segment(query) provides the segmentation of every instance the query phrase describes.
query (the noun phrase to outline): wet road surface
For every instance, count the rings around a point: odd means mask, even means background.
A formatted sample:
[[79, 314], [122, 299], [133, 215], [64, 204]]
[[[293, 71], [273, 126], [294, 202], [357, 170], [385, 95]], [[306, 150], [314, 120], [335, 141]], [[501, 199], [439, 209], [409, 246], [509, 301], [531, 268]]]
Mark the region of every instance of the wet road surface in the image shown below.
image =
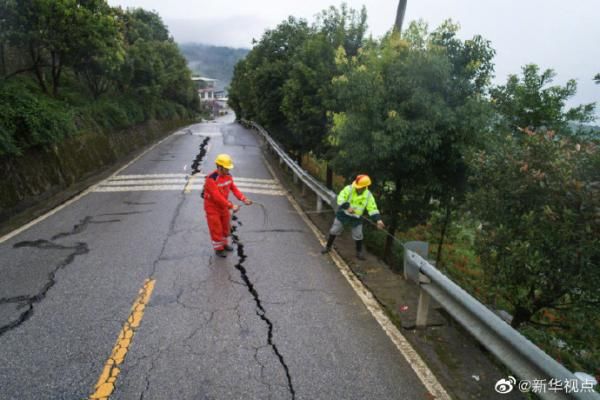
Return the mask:
[[[291, 206], [283, 190], [266, 169], [256, 135], [231, 121], [222, 119], [214, 123], [197, 124], [176, 132], [116, 175], [98, 184], [86, 195], [0, 245], [0, 399], [80, 399], [85, 398], [152, 399], [431, 399], [417, 375], [368, 311], [328, 256], [321, 256], [318, 240]], [[200, 196], [204, 174], [212, 172], [217, 153], [230, 153], [236, 166], [232, 172], [239, 189], [258, 204], [242, 208], [233, 222], [236, 250], [225, 259], [214, 258]]]

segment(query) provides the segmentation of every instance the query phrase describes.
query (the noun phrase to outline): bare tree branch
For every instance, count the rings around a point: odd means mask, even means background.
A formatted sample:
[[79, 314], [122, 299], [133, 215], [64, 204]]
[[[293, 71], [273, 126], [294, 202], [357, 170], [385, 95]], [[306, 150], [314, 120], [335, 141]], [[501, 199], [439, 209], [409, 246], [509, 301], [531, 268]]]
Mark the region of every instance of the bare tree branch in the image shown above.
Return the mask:
[[30, 66], [30, 67], [25, 68], [14, 71], [9, 74], [5, 75], [3, 78], [3, 80], [8, 80], [14, 76], [27, 72], [29, 72], [34, 71], [35, 67], [34, 66]]

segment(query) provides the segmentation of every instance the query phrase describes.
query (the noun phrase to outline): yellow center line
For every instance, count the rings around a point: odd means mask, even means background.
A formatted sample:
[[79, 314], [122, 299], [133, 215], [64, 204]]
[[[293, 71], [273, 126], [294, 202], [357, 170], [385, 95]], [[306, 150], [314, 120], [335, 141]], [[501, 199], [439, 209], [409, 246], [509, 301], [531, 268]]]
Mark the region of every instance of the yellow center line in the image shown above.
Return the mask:
[[145, 308], [149, 301], [154, 288], [155, 283], [155, 279], [146, 279], [131, 309], [131, 312], [118, 336], [117, 340], [110, 356], [106, 362], [102, 372], [94, 388], [94, 393], [88, 398], [95, 400], [108, 400], [113, 393], [120, 370], [119, 366], [123, 363], [136, 331], [139, 327], [144, 314]]

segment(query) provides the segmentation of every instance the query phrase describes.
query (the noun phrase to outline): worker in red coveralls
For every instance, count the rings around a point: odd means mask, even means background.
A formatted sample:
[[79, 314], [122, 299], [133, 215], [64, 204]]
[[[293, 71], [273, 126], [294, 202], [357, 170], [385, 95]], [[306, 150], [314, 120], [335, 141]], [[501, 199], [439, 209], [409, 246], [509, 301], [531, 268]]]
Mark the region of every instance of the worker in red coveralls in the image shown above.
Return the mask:
[[236, 186], [229, 172], [234, 166], [231, 157], [226, 154], [219, 154], [215, 161], [217, 168], [214, 172], [206, 176], [203, 193], [204, 201], [204, 206], [213, 247], [217, 256], [222, 257], [226, 257], [226, 251], [233, 251], [233, 249], [228, 243], [227, 237], [230, 235], [230, 210], [237, 212], [240, 206], [232, 204], [228, 199], [229, 193], [232, 191], [236, 198], [248, 205], [252, 204]]

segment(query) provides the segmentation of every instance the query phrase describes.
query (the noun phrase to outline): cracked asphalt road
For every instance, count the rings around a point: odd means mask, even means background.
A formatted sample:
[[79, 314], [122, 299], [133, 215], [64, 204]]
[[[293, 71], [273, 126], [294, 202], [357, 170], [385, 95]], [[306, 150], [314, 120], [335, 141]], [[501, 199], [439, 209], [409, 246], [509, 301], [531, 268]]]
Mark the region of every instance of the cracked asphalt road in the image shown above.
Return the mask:
[[[76, 399], [90, 397], [141, 287], [147, 279], [155, 279], [154, 290], [122, 365], [111, 399], [429, 399], [426, 389], [328, 257], [319, 255], [320, 243], [294, 212], [286, 197], [263, 188], [272, 178], [264, 164], [256, 135], [225, 118], [213, 123], [196, 124], [176, 133], [119, 173], [113, 190], [94, 191], [0, 245], [0, 399]], [[212, 171], [214, 157], [223, 151], [232, 155], [235, 164], [234, 177], [248, 179], [236, 183], [248, 197], [265, 205], [267, 216], [259, 206], [242, 207], [236, 222], [237, 250], [225, 259], [214, 258], [199, 191], [185, 176], [195, 168], [204, 174]], [[135, 190], [135, 179], [144, 180], [145, 190]], [[203, 142], [206, 155], [198, 158]], [[147, 182], [157, 178], [155, 186]]]

